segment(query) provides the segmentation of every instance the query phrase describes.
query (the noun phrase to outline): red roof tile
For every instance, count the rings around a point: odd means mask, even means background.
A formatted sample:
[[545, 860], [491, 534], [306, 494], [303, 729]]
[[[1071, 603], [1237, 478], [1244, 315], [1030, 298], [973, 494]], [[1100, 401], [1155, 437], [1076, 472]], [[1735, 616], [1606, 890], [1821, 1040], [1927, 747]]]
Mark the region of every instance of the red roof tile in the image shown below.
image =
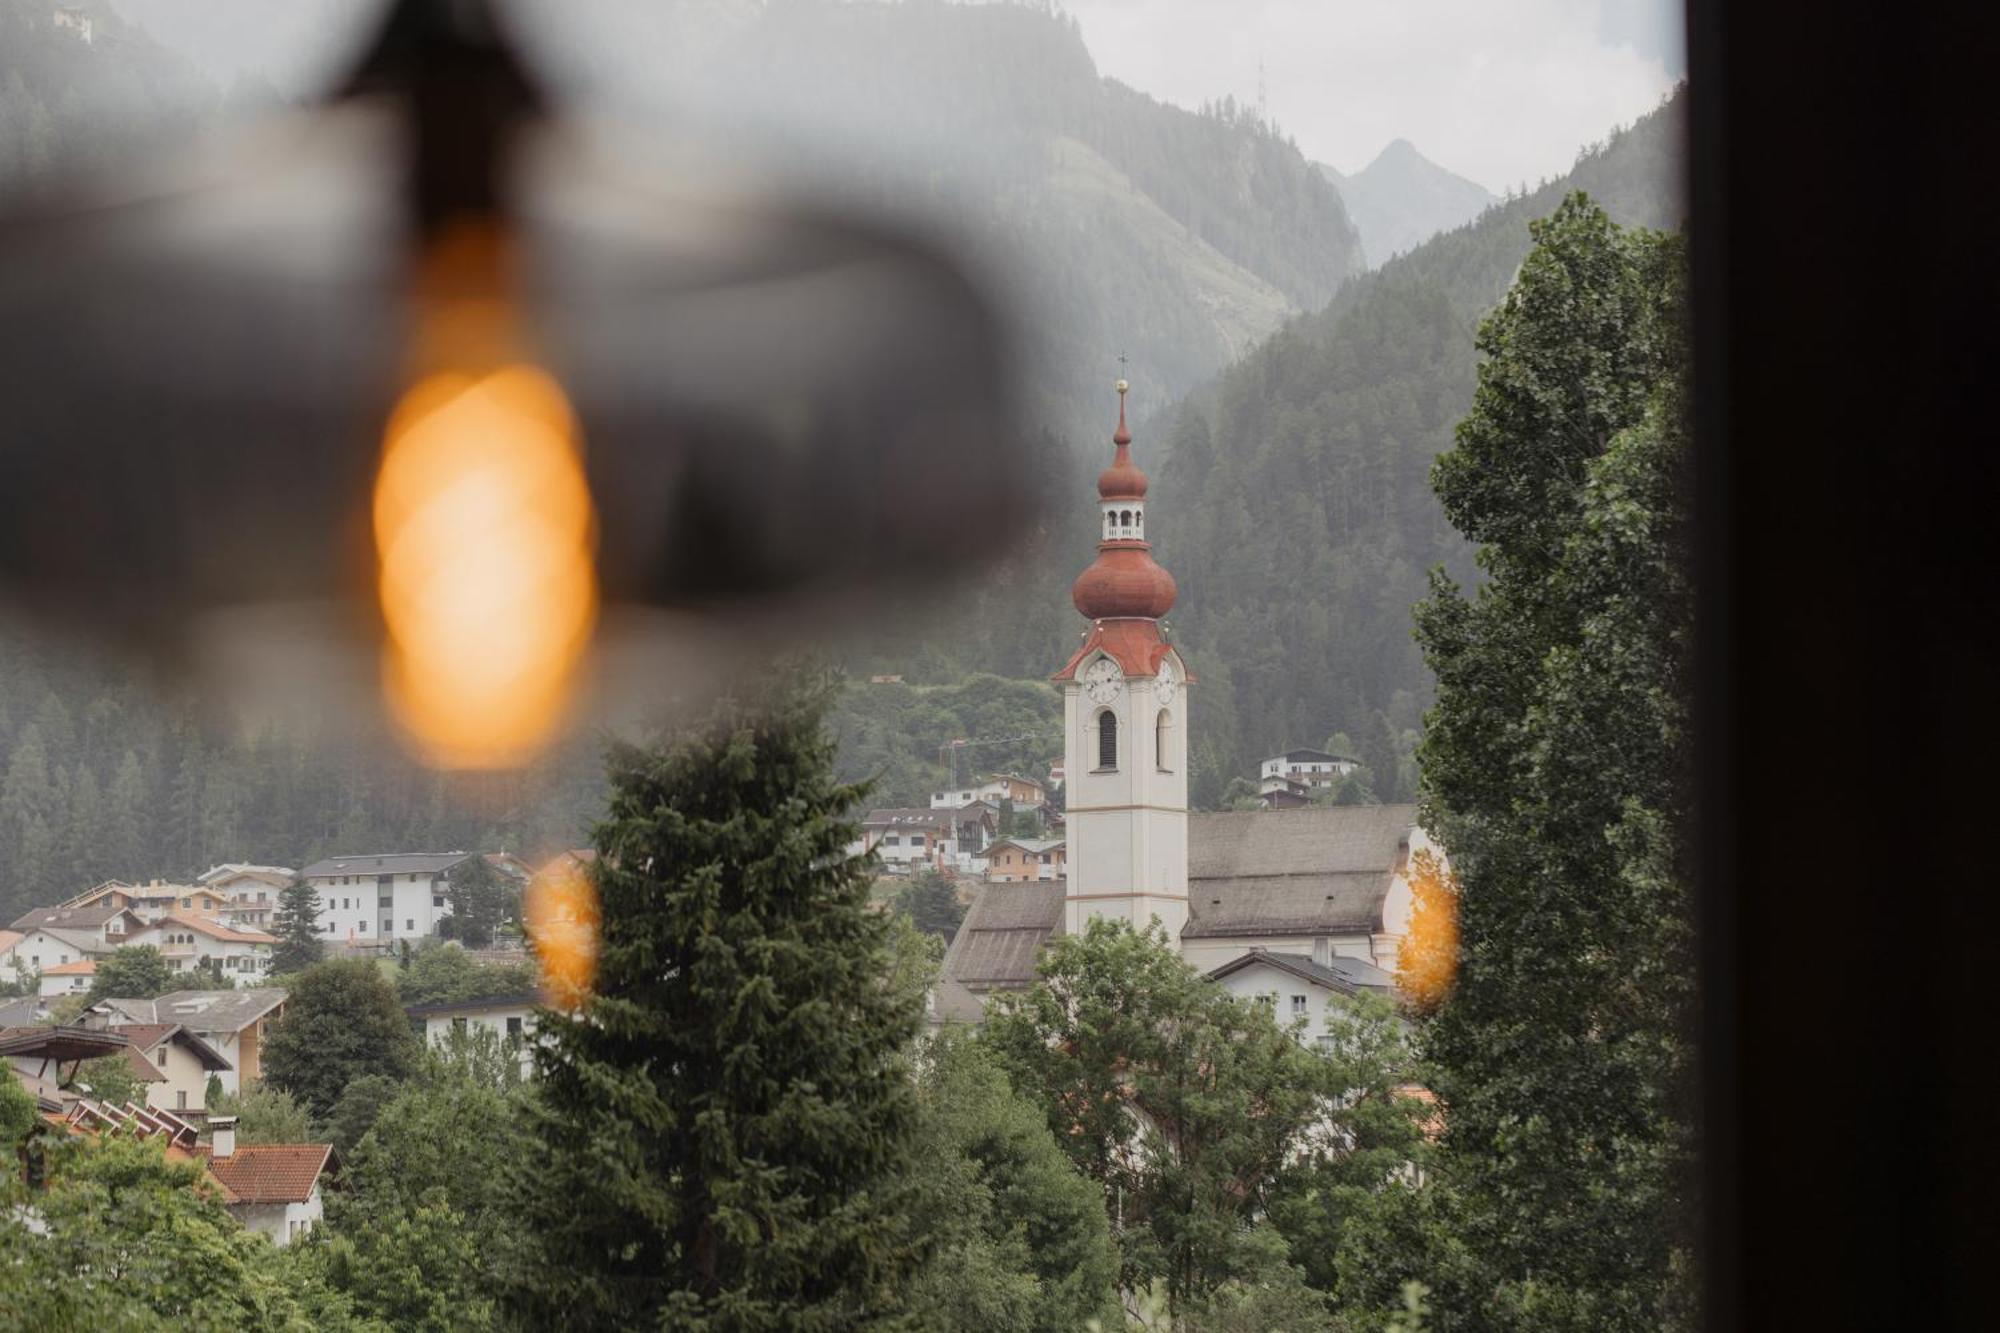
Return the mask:
[[209, 1169], [238, 1200], [245, 1203], [306, 1203], [333, 1150], [330, 1144], [307, 1144], [303, 1145], [240, 1145], [229, 1158], [215, 1158], [206, 1145], [196, 1150], [206, 1155]]

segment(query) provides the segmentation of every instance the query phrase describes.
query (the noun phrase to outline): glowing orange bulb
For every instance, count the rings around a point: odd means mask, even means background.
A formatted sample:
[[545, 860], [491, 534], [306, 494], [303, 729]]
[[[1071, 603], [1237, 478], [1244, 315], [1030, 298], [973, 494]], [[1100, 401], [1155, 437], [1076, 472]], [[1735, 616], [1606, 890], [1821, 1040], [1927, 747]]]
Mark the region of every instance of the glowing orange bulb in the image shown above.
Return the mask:
[[384, 657], [384, 687], [394, 713], [432, 762], [451, 767], [492, 768], [522, 763], [547, 742], [559, 725], [596, 618], [598, 595], [593, 557], [594, 512], [582, 466], [573, 414], [558, 384], [537, 368], [515, 364], [484, 374], [440, 373], [421, 380], [404, 395], [389, 423], [373, 507], [381, 606], [388, 634]]

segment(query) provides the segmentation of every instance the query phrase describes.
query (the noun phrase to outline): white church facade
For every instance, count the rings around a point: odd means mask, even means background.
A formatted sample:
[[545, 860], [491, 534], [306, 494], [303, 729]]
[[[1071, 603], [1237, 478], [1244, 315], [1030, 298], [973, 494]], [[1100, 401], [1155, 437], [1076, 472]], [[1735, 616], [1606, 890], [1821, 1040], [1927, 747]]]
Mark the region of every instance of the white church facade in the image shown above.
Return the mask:
[[1089, 624], [1081, 644], [1053, 678], [1064, 697], [1067, 880], [983, 883], [947, 954], [932, 1005], [933, 1022], [979, 1022], [988, 995], [1031, 985], [1039, 953], [1057, 933], [1080, 933], [1092, 918], [1160, 924], [1188, 961], [1233, 986], [1282, 971], [1318, 972], [1323, 989], [1381, 989], [1409, 924], [1413, 859], [1429, 847], [1410, 805], [1319, 807], [1194, 814], [1188, 809], [1187, 720], [1200, 684], [1162, 626], [1178, 595], [1173, 577], [1154, 561], [1146, 534], [1147, 477], [1132, 460], [1122, 380], [1114, 460], [1098, 479], [1102, 524], [1097, 557], [1073, 584], [1073, 602]]

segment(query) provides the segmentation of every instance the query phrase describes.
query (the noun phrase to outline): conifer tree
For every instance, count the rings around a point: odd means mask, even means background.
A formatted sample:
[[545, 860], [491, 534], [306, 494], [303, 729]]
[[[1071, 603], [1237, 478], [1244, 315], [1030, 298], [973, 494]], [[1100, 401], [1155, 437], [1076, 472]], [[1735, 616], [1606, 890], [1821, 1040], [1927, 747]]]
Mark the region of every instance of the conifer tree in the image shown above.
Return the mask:
[[270, 970], [274, 973], [295, 973], [320, 961], [324, 951], [323, 939], [318, 930], [318, 904], [315, 890], [303, 875], [295, 875], [292, 880], [279, 894], [274, 924], [279, 942], [273, 949]]
[[534, 1258], [519, 1267], [515, 1301], [530, 1324], [596, 1328], [820, 1329], [906, 1326], [896, 1314], [913, 1258], [898, 1202], [916, 1102], [904, 1053], [917, 1028], [921, 1001], [911, 988], [887, 984], [889, 920], [868, 908], [872, 863], [847, 851], [859, 834], [849, 814], [866, 791], [833, 779], [833, 745], [821, 726], [828, 689], [791, 675], [750, 702], [723, 701], [703, 724], [652, 748], [614, 747], [610, 757], [610, 810], [594, 831], [601, 923], [595, 993], [577, 1013], [545, 1015], [535, 1142], [516, 1190]]

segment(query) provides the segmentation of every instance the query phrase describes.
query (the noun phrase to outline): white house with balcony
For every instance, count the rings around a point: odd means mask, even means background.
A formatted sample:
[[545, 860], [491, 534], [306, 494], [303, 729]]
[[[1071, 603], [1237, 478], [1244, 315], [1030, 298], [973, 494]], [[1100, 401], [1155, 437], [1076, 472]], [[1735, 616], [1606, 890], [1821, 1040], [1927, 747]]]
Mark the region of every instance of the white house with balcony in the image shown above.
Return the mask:
[[297, 872], [287, 867], [246, 863], [225, 863], [211, 868], [197, 877], [197, 885], [224, 897], [225, 904], [220, 913], [224, 923], [238, 928], [268, 931], [273, 924], [280, 893], [290, 883]]
[[231, 927], [211, 917], [176, 911], [150, 923], [127, 942], [157, 947], [176, 972], [187, 972], [211, 960], [222, 975], [243, 983], [256, 982], [268, 974], [275, 937], [265, 932]]
[[1287, 751], [1282, 755], [1273, 755], [1258, 767], [1258, 790], [1268, 791], [1277, 785], [1293, 783], [1299, 787], [1331, 787], [1361, 767], [1363, 762], [1346, 755], [1329, 755], [1324, 751]]

